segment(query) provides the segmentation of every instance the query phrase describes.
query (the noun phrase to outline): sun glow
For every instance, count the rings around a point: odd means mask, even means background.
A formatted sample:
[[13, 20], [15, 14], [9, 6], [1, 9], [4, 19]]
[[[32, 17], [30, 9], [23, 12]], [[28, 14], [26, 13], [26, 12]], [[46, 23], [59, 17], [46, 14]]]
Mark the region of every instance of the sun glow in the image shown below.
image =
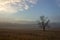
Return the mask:
[[[3, 14], [7, 13], [7, 14], [11, 13], [9, 14], [18, 12], [19, 9], [21, 11], [28, 10], [31, 6], [32, 5], [32, 6], [37, 3], [37, 0], [0, 0], [0, 13]], [[28, 4], [32, 4], [30, 5]]]

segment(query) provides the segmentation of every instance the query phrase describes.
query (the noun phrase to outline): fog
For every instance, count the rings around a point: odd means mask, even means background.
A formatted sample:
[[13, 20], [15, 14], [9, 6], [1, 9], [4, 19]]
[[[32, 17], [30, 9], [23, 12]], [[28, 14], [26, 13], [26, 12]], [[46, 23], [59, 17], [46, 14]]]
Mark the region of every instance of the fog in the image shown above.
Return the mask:
[[[23, 24], [11, 23], [0, 23], [0, 28], [11, 29], [39, 29], [37, 30], [41, 29], [41, 26], [40, 28], [38, 24]], [[50, 26], [49, 24], [50, 27], [45, 27], [48, 29], [59, 29], [60, 27], [60, 23], [50, 23]]]

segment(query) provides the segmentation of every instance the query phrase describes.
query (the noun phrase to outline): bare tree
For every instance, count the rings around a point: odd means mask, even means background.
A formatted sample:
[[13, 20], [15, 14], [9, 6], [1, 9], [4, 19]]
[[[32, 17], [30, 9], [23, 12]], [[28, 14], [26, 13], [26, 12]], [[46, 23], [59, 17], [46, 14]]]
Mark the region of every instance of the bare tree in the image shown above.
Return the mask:
[[40, 20], [38, 24], [39, 24], [39, 25], [43, 30], [44, 32], [47, 26], [48, 27], [49, 27], [48, 22], [49, 24], [49, 19], [46, 19], [48, 18], [44, 16], [40, 16]]

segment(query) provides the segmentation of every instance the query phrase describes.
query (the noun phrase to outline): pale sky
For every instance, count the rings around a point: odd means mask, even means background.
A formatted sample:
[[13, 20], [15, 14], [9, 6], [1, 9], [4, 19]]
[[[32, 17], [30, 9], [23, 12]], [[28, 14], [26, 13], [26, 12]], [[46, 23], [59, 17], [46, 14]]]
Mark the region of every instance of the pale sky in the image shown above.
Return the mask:
[[24, 21], [28, 22], [29, 20], [29, 22], [38, 20], [39, 18], [39, 16], [43, 15], [47, 17], [53, 22], [60, 22], [60, 0], [0, 0], [0, 21], [7, 22], [19, 22]]

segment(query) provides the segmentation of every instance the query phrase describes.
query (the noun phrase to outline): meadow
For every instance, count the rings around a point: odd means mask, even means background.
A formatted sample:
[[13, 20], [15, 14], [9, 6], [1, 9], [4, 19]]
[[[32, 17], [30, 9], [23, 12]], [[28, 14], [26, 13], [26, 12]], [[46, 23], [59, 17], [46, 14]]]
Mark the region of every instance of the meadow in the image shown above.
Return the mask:
[[26, 30], [28, 29], [23, 30], [19, 30], [7, 29], [0, 29], [0, 40], [60, 40], [60, 31], [58, 30], [48, 30], [44, 31], [40, 30]]

